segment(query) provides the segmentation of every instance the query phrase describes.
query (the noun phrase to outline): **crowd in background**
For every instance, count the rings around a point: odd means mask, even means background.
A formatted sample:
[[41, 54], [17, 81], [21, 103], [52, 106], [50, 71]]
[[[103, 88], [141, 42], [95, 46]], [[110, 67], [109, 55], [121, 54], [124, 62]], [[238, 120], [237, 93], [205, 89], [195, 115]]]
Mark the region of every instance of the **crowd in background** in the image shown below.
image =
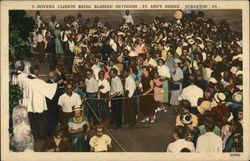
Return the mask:
[[[115, 129], [124, 127], [135, 127], [138, 122], [154, 124], [157, 119], [157, 112], [173, 110], [173, 115], [177, 114], [174, 135], [175, 141], [167, 146], [167, 152], [220, 152], [243, 151], [243, 93], [242, 40], [241, 32], [233, 31], [226, 21], [215, 24], [212, 18], [206, 19], [202, 11], [185, 14], [179, 9], [175, 14], [173, 19], [168, 20], [163, 17], [156, 17], [151, 24], [145, 24], [141, 18], [139, 22], [134, 22], [132, 15], [127, 10], [118, 29], [114, 29], [110, 24], [102, 22], [98, 17], [84, 20], [81, 15], [65, 17], [61, 23], [57, 21], [56, 16], [52, 16], [50, 22], [44, 22], [40, 13], [36, 12], [36, 25], [30, 39], [34, 50], [38, 55], [38, 60], [41, 68], [47, 59], [50, 71], [47, 83], [38, 78], [40, 66], [21, 61], [16, 61], [15, 66], [17, 73], [13, 79], [24, 91], [21, 103], [27, 110], [32, 133], [35, 141], [45, 140], [45, 151], [108, 151], [112, 148], [110, 136], [103, 134], [103, 124]], [[88, 131], [96, 126], [96, 136], [90, 139], [88, 137]], [[63, 65], [59, 63], [59, 59], [63, 61]], [[32, 67], [27, 69], [27, 64]], [[64, 76], [70, 72], [70, 76]]]

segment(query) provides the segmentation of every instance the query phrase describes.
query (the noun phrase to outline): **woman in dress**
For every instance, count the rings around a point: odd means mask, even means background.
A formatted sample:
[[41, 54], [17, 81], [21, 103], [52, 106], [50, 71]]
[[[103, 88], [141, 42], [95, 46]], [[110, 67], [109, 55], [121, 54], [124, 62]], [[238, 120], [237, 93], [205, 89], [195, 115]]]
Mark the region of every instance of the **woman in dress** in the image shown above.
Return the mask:
[[55, 52], [58, 56], [58, 54], [63, 54], [64, 53], [60, 39], [61, 35], [60, 26], [61, 25], [57, 24], [54, 31], [55, 39]]
[[75, 152], [87, 152], [89, 151], [88, 134], [88, 133], [90, 129], [89, 122], [87, 118], [87, 117], [84, 116], [82, 111], [82, 107], [78, 106], [74, 106], [73, 109], [74, 116], [68, 120], [68, 130], [71, 135], [72, 133], [72, 144]]
[[158, 61], [159, 61], [159, 65], [157, 66], [157, 70], [159, 74], [163, 85], [162, 84], [163, 91], [164, 89], [163, 98], [161, 102], [164, 104], [164, 112], [167, 112], [167, 104], [169, 101], [169, 95], [168, 93], [169, 89], [168, 85], [168, 81], [170, 78], [171, 77], [169, 69], [165, 64], [165, 59], [161, 57]]
[[140, 112], [144, 114], [144, 118], [141, 122], [145, 123], [146, 122], [154, 123], [155, 121], [155, 116], [154, 99], [153, 94], [154, 86], [153, 79], [151, 75], [150, 74], [150, 68], [144, 66], [143, 69], [143, 73], [141, 81], [142, 87], [142, 95], [140, 101]]
[[179, 67], [179, 63], [182, 62], [178, 59], [174, 59], [174, 70], [172, 76], [173, 82], [173, 86], [170, 102], [170, 104], [175, 108], [173, 109], [177, 114], [179, 110], [178, 106], [179, 104], [178, 98], [180, 95], [182, 91], [182, 87], [183, 73], [182, 69]]
[[64, 135], [63, 131], [63, 127], [59, 124], [57, 126], [56, 124], [52, 137], [48, 138], [48, 140], [46, 140], [45, 145], [45, 150], [43, 151], [50, 152], [70, 152], [72, 151], [72, 147], [69, 140]]

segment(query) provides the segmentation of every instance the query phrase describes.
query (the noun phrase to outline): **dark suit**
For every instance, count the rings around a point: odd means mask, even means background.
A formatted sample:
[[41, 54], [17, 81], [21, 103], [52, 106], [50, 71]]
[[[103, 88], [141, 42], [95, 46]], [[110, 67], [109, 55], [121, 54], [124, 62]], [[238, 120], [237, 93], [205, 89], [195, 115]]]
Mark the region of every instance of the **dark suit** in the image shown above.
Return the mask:
[[[50, 136], [55, 126], [59, 121], [59, 107], [57, 103], [58, 103], [58, 100], [61, 94], [60, 93], [59, 89], [58, 88], [52, 100], [50, 100], [46, 98], [47, 108], [48, 106], [47, 117], [47, 128], [49, 136]], [[50, 84], [54, 83], [53, 81], [49, 79], [49, 80], [45, 81]]]

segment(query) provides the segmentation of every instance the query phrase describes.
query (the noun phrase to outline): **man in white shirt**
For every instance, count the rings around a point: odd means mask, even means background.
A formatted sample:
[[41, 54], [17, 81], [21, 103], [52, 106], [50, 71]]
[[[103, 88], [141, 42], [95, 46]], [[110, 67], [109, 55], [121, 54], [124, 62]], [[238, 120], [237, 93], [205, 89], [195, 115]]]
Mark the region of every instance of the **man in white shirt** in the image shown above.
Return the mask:
[[[105, 99], [109, 97], [110, 87], [110, 83], [104, 78], [105, 72], [102, 70], [98, 73], [99, 77], [98, 83], [99, 91], [99, 98], [104, 99]], [[105, 100], [101, 100], [99, 101], [98, 102], [99, 108], [100, 110], [101, 118], [103, 122], [107, 120], [109, 120], [110, 112], [110, 108], [108, 106], [108, 102]]]
[[174, 137], [176, 141], [173, 142], [169, 144], [167, 148], [167, 152], [176, 153], [178, 153], [182, 151], [182, 149], [186, 148], [187, 149], [191, 152], [195, 152], [195, 148], [193, 143], [189, 141], [187, 141], [183, 138], [185, 138], [185, 128], [182, 126], [175, 126], [174, 131]]
[[118, 73], [117, 69], [113, 68], [112, 68], [109, 73], [111, 78], [111, 89], [110, 93], [111, 93], [110, 99], [114, 98], [116, 100], [112, 100], [111, 103], [111, 120], [114, 125], [115, 125], [114, 128], [118, 128], [122, 126], [122, 100], [120, 99], [123, 95], [124, 92], [122, 83], [120, 77], [118, 77]]
[[222, 152], [222, 141], [221, 137], [216, 135], [213, 131], [215, 127], [215, 119], [212, 117], [206, 117], [206, 119], [204, 121], [206, 132], [206, 133], [200, 136], [199, 137], [197, 141], [196, 152], [206, 152], [204, 153], [211, 152]]
[[91, 138], [89, 144], [91, 147], [91, 152], [105, 152], [109, 151], [112, 147], [111, 141], [112, 141], [110, 137], [108, 135], [104, 134], [104, 128], [102, 124], [98, 124], [100, 125], [97, 125], [96, 130], [96, 135]]
[[77, 94], [73, 92], [73, 90], [74, 88], [72, 83], [68, 82], [66, 86], [66, 92], [60, 96], [58, 101], [58, 105], [61, 106], [61, 110], [60, 121], [64, 128], [64, 131], [67, 137], [69, 137], [70, 136], [67, 129], [68, 129], [68, 121], [72, 116], [73, 118], [72, 111], [72, 107], [75, 106], [81, 106], [82, 102], [80, 96]]
[[95, 64], [93, 64], [92, 68], [90, 69], [92, 69], [96, 80], [97, 80], [98, 82], [99, 78], [98, 74], [101, 69], [100, 64], [99, 66], [100, 60], [99, 56], [98, 58], [97, 56], [95, 59]]
[[[87, 78], [85, 79], [86, 91], [86, 97], [88, 98], [87, 102], [88, 100], [89, 105], [87, 104], [85, 107], [85, 113], [88, 118], [90, 122], [90, 126], [94, 127], [92, 125], [98, 123], [98, 120], [95, 115], [94, 114], [95, 113], [97, 116], [98, 117], [99, 117], [98, 115], [97, 100], [94, 100], [97, 98], [97, 94], [99, 90], [98, 85], [98, 81], [94, 78], [93, 74], [93, 70], [92, 69], [88, 69], [86, 73], [87, 74]], [[91, 123], [91, 118], [93, 118], [94, 123]], [[92, 109], [92, 110], [90, 109], [91, 107]], [[93, 113], [93, 110], [95, 112]], [[90, 105], [90, 107], [88, 106]]]
[[49, 84], [38, 78], [39, 68], [37, 65], [33, 65], [30, 69], [31, 73], [28, 77], [29, 80], [27, 81], [28, 83], [26, 87], [27, 88], [29, 93], [28, 94], [27, 107], [28, 115], [31, 127], [31, 129], [35, 141], [39, 139], [44, 139], [48, 136], [47, 132], [46, 121], [46, 112], [47, 110], [46, 97], [51, 100], [54, 96], [57, 89], [57, 83], [55, 83]]
[[55, 26], [59, 23], [56, 21], [56, 16], [52, 16], [51, 19], [51, 21], [49, 23], [49, 30], [55, 30]]
[[24, 70], [22, 71], [28, 75], [30, 74], [30, 70], [31, 64], [27, 57], [25, 56], [23, 60], [24, 66]]
[[125, 97], [129, 97], [128, 98], [124, 100], [124, 117], [125, 123], [129, 125], [129, 127], [133, 127], [136, 123], [136, 116], [134, 108], [135, 110], [136, 99], [137, 98], [133, 97], [136, 89], [136, 85], [134, 80], [130, 73], [130, 69], [129, 68], [125, 68], [127, 69], [124, 69], [124, 77], [126, 78], [125, 81]]
[[178, 98], [179, 101], [184, 100], [188, 100], [191, 104], [192, 108], [190, 110], [191, 113], [195, 114], [199, 114], [198, 109], [197, 111], [197, 106], [198, 100], [199, 98], [203, 98], [203, 95], [204, 93], [202, 89], [195, 85], [195, 78], [192, 76], [189, 77], [190, 83], [190, 85], [188, 87], [184, 88], [181, 94]]
[[129, 14], [129, 10], [126, 10], [126, 14], [123, 16], [123, 20], [124, 19], [126, 24], [132, 24], [133, 25], [134, 24], [133, 19], [131, 14]]

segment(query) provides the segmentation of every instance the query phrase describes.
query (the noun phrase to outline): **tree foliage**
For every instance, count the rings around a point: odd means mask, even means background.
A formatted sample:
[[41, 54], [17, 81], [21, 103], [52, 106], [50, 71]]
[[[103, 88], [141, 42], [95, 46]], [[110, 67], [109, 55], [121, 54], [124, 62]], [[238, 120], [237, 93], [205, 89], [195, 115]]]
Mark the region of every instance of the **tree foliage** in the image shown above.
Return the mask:
[[30, 56], [30, 51], [29, 34], [33, 29], [34, 24], [35, 24], [34, 20], [30, 17], [25, 17], [26, 13], [24, 10], [13, 10], [9, 11], [9, 52], [10, 56], [14, 56], [13, 55], [18, 58], [25, 55], [28, 56]]

